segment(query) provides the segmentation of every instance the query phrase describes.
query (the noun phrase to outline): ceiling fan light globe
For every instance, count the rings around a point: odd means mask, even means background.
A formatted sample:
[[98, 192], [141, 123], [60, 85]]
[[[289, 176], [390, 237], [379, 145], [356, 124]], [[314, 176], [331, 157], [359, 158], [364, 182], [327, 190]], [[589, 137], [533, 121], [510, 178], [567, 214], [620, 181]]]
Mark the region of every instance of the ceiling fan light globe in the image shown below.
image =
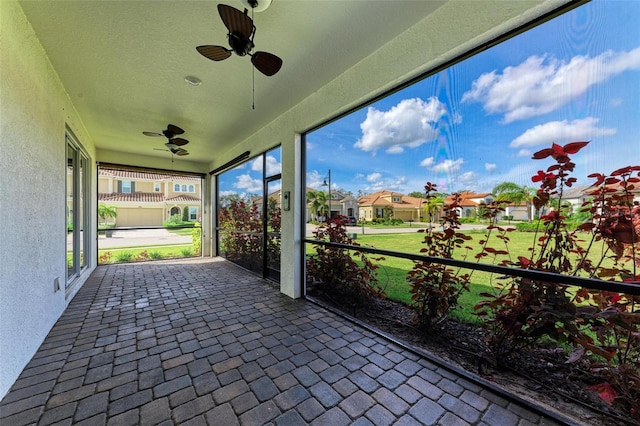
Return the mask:
[[241, 0], [241, 2], [245, 7], [246, 8], [254, 11], [255, 12], [261, 12], [265, 10], [271, 5], [272, 1], [273, 0]]
[[168, 149], [173, 150], [178, 149], [178, 145], [177, 145], [173, 143], [166, 143], [165, 145]]

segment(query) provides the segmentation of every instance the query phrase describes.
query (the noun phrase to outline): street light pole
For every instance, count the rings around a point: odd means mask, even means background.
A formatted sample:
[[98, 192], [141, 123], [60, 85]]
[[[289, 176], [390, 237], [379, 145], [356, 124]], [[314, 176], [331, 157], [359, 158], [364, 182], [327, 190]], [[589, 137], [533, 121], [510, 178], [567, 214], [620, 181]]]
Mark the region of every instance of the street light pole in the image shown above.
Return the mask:
[[[329, 169], [327, 174], [328, 180], [328, 216], [327, 220], [331, 219], [331, 170]], [[324, 180], [322, 186], [327, 186], [327, 180]]]

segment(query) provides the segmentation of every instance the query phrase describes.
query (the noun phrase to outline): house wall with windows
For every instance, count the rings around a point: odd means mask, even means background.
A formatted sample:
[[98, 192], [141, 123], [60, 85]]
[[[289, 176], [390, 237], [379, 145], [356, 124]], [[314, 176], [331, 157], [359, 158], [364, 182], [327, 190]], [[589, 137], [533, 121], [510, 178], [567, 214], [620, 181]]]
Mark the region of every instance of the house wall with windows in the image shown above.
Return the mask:
[[196, 177], [130, 171], [124, 170], [100, 169], [98, 177], [98, 195], [99, 203], [115, 207], [117, 211], [115, 222], [116, 228], [133, 227], [162, 226], [172, 215], [179, 215], [182, 220], [183, 216], [186, 209], [188, 221], [201, 221], [201, 179]]
[[[477, 217], [479, 210], [483, 204], [486, 205], [493, 203], [494, 197], [489, 193], [481, 193], [463, 192], [458, 194], [459, 198], [458, 203], [461, 206], [457, 208], [459, 218], [470, 218]], [[445, 197], [445, 204], [450, 204], [454, 202], [453, 196]]]
[[386, 210], [391, 213], [391, 218], [400, 219], [406, 222], [413, 221], [421, 221], [425, 220], [424, 204], [426, 200], [419, 198], [411, 197], [400, 193], [387, 190], [384, 190], [363, 196], [358, 199], [358, 206], [359, 210], [364, 216], [362, 219], [369, 222], [384, 218]]

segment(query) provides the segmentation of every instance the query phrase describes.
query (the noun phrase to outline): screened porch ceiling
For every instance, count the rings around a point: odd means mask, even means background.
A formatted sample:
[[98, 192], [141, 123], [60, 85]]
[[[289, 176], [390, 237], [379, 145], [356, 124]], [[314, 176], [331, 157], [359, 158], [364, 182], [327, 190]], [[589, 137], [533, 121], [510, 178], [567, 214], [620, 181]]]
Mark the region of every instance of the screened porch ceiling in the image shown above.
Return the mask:
[[[218, 1], [18, 1], [98, 149], [158, 157], [169, 156], [168, 152], [158, 150], [166, 140], [144, 136], [143, 131], [161, 132], [170, 123], [183, 127], [189, 155], [179, 161], [208, 163], [266, 125], [392, 39], [443, 5], [446, 1], [349, 1], [275, 0], [266, 11], [254, 14], [256, 50], [271, 52], [282, 58], [284, 63], [279, 73], [270, 78], [253, 69], [249, 57], [232, 56], [223, 62], [213, 62], [200, 55], [194, 47], [205, 44], [228, 46], [225, 29], [217, 10]], [[197, 76], [203, 83], [196, 87], [185, 83], [185, 76]], [[241, 10], [245, 7], [240, 0], [228, 0], [224, 3]], [[255, 109], [252, 109], [252, 82], [255, 76]]]

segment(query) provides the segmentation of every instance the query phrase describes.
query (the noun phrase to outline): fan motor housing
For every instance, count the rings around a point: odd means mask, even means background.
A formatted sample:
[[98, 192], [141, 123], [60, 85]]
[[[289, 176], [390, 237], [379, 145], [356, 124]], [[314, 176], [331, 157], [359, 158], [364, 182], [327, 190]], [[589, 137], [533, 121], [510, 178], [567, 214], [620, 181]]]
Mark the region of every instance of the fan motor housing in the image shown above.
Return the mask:
[[251, 52], [254, 47], [254, 44], [251, 40], [244, 38], [242, 34], [233, 32], [228, 34], [228, 38], [230, 46], [236, 54], [240, 56], [244, 56]]

